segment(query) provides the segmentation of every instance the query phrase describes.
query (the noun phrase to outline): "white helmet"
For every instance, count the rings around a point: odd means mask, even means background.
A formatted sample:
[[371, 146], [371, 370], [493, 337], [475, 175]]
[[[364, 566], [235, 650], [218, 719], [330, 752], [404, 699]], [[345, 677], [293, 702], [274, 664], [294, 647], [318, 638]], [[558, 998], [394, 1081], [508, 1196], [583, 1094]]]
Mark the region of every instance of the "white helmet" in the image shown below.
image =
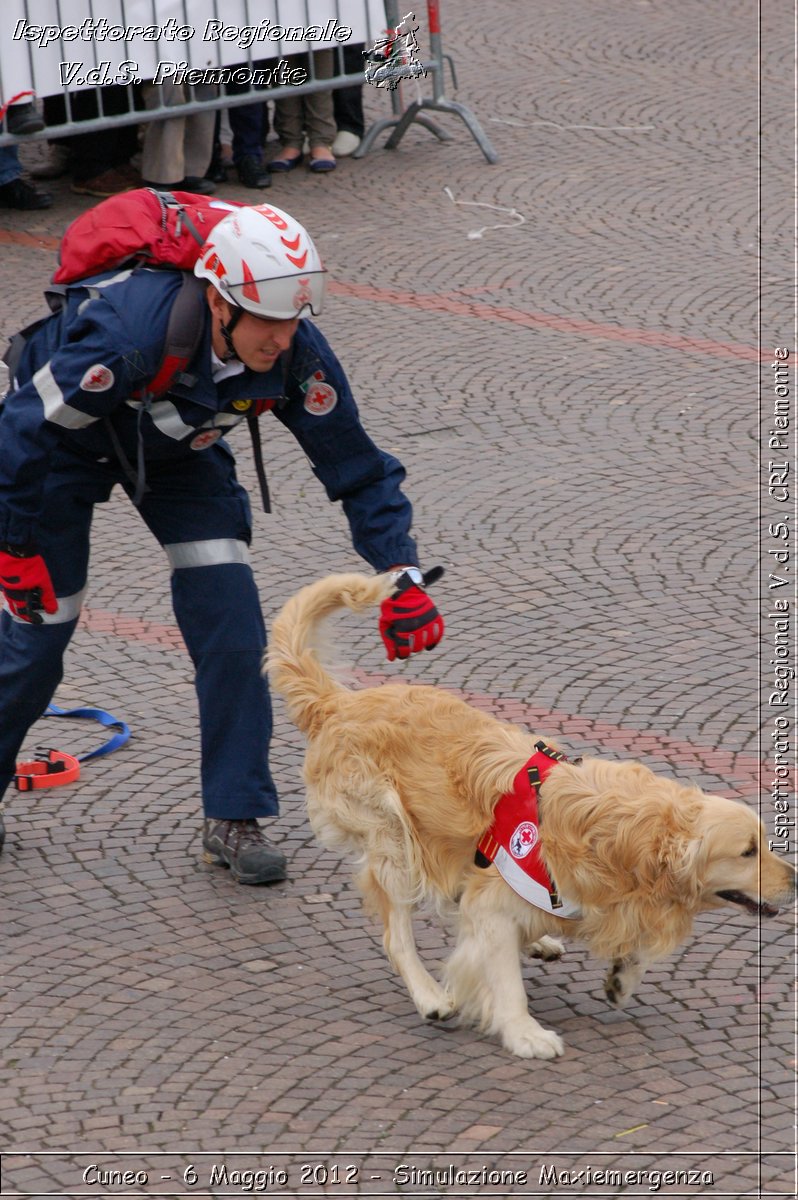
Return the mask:
[[286, 212], [268, 205], [239, 207], [217, 223], [204, 244], [194, 268], [196, 277], [206, 278], [229, 303], [254, 315], [274, 319], [291, 319], [311, 313], [316, 317], [321, 313], [326, 285], [326, 274], [315, 246], [304, 227]]

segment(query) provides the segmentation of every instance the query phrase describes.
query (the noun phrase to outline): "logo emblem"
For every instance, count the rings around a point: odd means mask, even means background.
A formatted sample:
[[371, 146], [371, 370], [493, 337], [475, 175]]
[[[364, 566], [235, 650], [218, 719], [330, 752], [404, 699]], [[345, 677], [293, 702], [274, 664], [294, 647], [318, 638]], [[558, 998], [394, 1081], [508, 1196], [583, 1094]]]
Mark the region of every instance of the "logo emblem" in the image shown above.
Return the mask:
[[106, 366], [102, 364], [95, 364], [86, 371], [80, 382], [80, 388], [85, 391], [103, 392], [110, 389], [115, 381], [114, 373]]
[[237, 399], [232, 402], [232, 408], [239, 412], [247, 412], [253, 403], [250, 399]]
[[222, 433], [221, 429], [207, 429], [197, 434], [190, 443], [191, 450], [202, 450], [212, 445], [221, 437]]
[[523, 859], [533, 850], [538, 841], [538, 829], [532, 822], [521, 822], [514, 831], [509, 841], [509, 849], [514, 858]]
[[327, 383], [313, 380], [307, 390], [304, 403], [304, 409], [315, 416], [322, 416], [327, 414], [335, 408], [338, 399], [336, 391]]

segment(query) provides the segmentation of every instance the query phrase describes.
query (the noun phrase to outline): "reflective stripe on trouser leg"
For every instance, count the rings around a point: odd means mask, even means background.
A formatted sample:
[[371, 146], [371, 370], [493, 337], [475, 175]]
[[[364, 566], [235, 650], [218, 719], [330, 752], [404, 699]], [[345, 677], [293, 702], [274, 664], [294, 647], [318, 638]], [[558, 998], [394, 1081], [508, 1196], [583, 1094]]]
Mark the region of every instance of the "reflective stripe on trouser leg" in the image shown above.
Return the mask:
[[77, 620], [52, 624], [33, 625], [12, 619], [8, 612], [0, 614], [0, 797], [13, 779], [20, 748], [31, 725], [43, 715], [63, 675], [63, 655], [76, 626]]
[[236, 539], [218, 538], [198, 541], [192, 541], [166, 544], [164, 547], [172, 570], [237, 563], [249, 565], [250, 559], [247, 543]]
[[[78, 592], [66, 597], [57, 597], [58, 610], [54, 613], [47, 613], [42, 608], [39, 612], [42, 624], [63, 624], [77, 621], [81, 610], [86, 591], [85, 587]], [[31, 623], [11, 612], [8, 606], [8, 602], [4, 600], [2, 607], [12, 621], [24, 625]]]
[[[268, 765], [268, 751], [273, 726], [268, 686], [260, 668], [267, 640], [257, 591], [250, 567], [239, 560], [173, 569], [172, 594], [175, 614], [196, 670], [196, 686], [200, 716], [203, 805], [207, 816], [222, 819], [242, 819], [275, 815], [278, 811], [277, 796]], [[176, 546], [166, 547], [171, 559]]]

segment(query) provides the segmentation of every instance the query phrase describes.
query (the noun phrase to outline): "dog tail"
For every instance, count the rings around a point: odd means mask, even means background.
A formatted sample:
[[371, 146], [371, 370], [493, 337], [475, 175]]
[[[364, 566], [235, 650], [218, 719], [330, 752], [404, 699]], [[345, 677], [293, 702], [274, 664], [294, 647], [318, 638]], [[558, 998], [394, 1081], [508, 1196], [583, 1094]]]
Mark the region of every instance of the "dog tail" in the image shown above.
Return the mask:
[[343, 607], [358, 613], [376, 606], [391, 593], [392, 585], [389, 575], [368, 576], [357, 574], [340, 574], [330, 576], [302, 589], [283, 606], [272, 626], [270, 646], [263, 664], [274, 687], [285, 698], [291, 718], [303, 733], [312, 732], [324, 716], [318, 707], [328, 698], [347, 690], [325, 667], [319, 648], [320, 627], [324, 619]]

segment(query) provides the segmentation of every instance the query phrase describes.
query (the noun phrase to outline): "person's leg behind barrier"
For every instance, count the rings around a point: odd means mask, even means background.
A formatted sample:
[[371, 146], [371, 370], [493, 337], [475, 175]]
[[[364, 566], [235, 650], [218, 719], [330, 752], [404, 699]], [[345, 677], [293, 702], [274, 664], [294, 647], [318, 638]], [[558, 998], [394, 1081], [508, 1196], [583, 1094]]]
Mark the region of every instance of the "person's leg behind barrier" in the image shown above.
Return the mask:
[[270, 695], [261, 665], [267, 639], [257, 591], [249, 562], [251, 521], [247, 496], [237, 481], [231, 452], [218, 444], [191, 458], [148, 473], [150, 489], [142, 505], [142, 516], [167, 553], [172, 571], [172, 597], [175, 614], [193, 663], [200, 719], [202, 798], [205, 820], [203, 841], [207, 860], [229, 866], [234, 877], [244, 883], [272, 882], [285, 878], [285, 856], [264, 840], [256, 819], [278, 814], [277, 794], [267, 762], [272, 728]]
[[[334, 116], [333, 91], [311, 93], [303, 97], [304, 122], [311, 151], [315, 161], [318, 157], [329, 157], [329, 152], [336, 135], [336, 126]], [[334, 54], [332, 50], [323, 50], [313, 53], [314, 68], [317, 79], [331, 79], [334, 71]]]
[[[175, 187], [181, 183], [188, 172], [185, 163], [185, 139], [187, 117], [175, 117], [146, 123], [143, 143], [141, 173], [144, 186], [155, 184], [161, 187]], [[142, 86], [145, 107], [150, 110], [160, 107], [177, 107], [186, 102], [184, 86], [168, 82], [160, 84], [148, 83]]]

